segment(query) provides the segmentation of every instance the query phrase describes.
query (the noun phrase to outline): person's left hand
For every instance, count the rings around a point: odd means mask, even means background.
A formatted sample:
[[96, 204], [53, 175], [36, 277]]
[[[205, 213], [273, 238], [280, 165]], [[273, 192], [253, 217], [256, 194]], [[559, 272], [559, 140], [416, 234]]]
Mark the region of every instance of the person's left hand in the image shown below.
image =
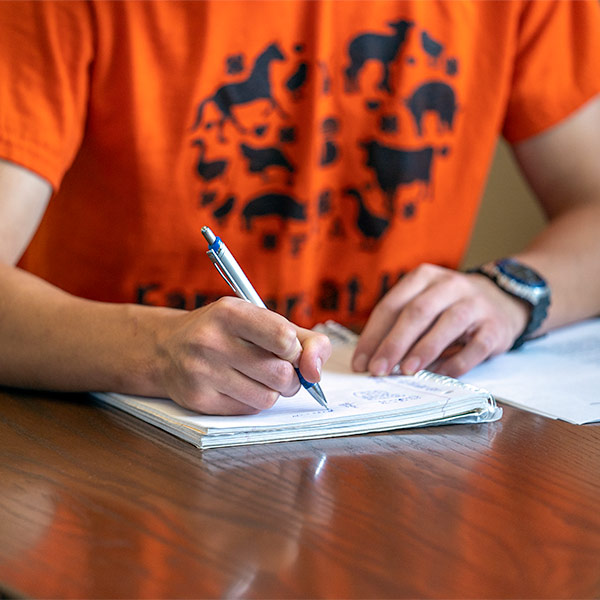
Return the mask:
[[456, 378], [489, 357], [507, 351], [525, 328], [528, 316], [528, 308], [526, 304], [504, 292], [486, 277], [479, 274], [468, 274], [429, 264], [422, 264], [402, 278], [375, 307], [359, 339], [352, 361], [353, 370], [361, 372], [367, 370], [374, 375], [388, 375], [399, 364], [402, 374], [413, 374], [424, 367]]

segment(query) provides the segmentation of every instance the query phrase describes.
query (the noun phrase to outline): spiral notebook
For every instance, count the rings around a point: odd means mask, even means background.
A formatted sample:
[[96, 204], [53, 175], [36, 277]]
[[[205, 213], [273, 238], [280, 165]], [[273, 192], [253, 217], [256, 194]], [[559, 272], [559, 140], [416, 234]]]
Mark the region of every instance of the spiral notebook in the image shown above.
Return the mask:
[[171, 433], [203, 449], [219, 447], [353, 435], [406, 428], [455, 423], [480, 423], [498, 420], [502, 413], [491, 394], [479, 387], [425, 371], [421, 371], [413, 376], [394, 375], [385, 377], [377, 377], [351, 372], [350, 363], [357, 336], [337, 323], [328, 322], [314, 328], [329, 336], [332, 342], [333, 352], [323, 371], [321, 386], [329, 404], [329, 410], [321, 408], [304, 388], [291, 398], [280, 398], [272, 408], [255, 415], [233, 416], [205, 416], [183, 409], [169, 399], [148, 398], [112, 393], [94, 394], [101, 400]]

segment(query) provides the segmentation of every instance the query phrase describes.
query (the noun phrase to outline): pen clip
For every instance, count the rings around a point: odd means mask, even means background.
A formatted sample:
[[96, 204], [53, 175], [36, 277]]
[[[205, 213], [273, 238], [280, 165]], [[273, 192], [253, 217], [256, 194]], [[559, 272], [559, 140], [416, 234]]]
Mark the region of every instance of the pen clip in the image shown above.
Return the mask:
[[249, 300], [243, 290], [238, 284], [236, 280], [223, 263], [219, 259], [215, 251], [211, 249], [208, 249], [207, 254], [219, 273], [231, 288], [237, 296], [245, 300]]

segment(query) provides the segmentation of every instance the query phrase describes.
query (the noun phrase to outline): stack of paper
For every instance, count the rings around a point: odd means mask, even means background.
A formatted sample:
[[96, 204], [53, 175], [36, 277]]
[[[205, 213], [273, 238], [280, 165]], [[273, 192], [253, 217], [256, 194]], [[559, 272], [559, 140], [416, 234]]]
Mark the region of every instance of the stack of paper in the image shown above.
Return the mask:
[[377, 377], [353, 373], [349, 367], [356, 337], [336, 324], [330, 323], [320, 328], [333, 340], [333, 353], [324, 370], [321, 385], [329, 405], [329, 410], [321, 408], [303, 388], [292, 398], [280, 398], [274, 407], [259, 414], [246, 416], [203, 416], [184, 409], [169, 400], [145, 398], [115, 394], [97, 394], [99, 398], [204, 449], [216, 447], [338, 436], [446, 423], [478, 423], [500, 419], [501, 412], [491, 395], [483, 389], [424, 371], [412, 377], [403, 376]]

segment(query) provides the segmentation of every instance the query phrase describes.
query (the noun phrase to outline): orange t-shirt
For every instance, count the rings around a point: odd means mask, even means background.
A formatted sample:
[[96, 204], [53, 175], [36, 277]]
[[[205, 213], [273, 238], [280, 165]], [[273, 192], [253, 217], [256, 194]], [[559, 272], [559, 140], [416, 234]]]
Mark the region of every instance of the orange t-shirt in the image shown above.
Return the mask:
[[226, 242], [267, 304], [304, 326], [330, 317], [348, 325], [362, 324], [375, 304], [403, 273], [424, 261], [457, 267], [467, 245], [497, 138], [502, 133], [513, 143], [551, 127], [600, 91], [600, 8], [596, 0], [578, 2], [432, 1], [208, 1], [200, 2], [0, 2], [0, 156], [27, 167], [53, 183], [55, 193], [39, 229], [20, 265], [74, 294], [101, 300], [166, 305], [192, 309], [230, 291], [206, 256], [200, 229], [206, 224]]

